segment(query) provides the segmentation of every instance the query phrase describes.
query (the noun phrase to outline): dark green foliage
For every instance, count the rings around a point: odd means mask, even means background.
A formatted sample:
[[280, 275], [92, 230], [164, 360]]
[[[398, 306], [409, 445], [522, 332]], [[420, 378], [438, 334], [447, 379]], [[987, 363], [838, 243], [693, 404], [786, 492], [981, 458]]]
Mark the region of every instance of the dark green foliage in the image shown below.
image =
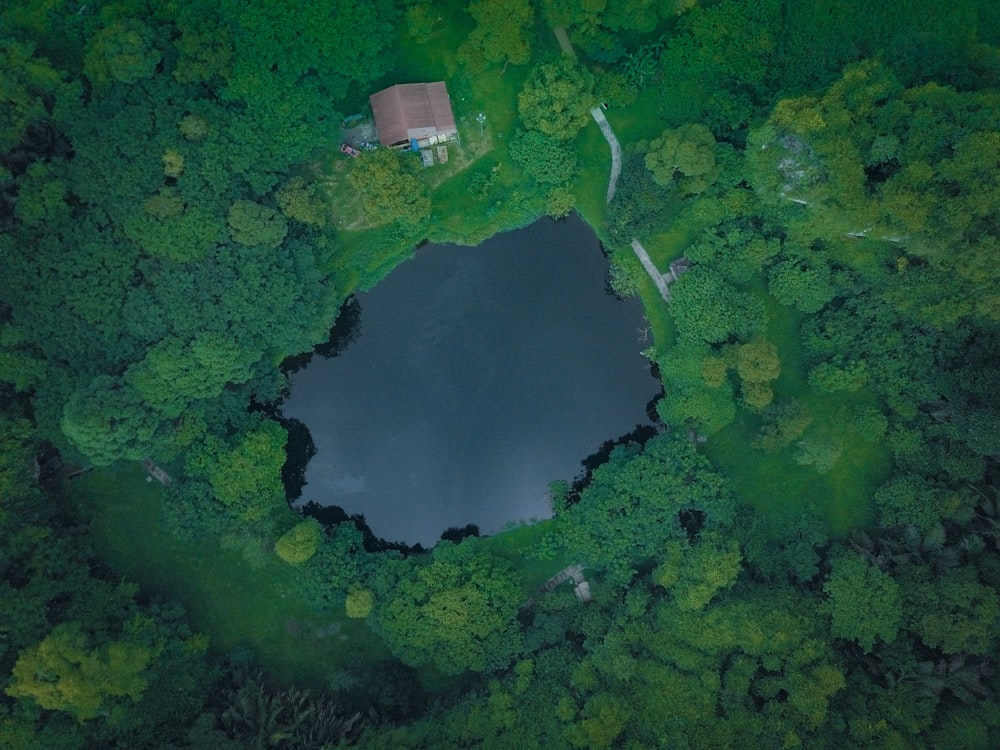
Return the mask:
[[[368, 747], [998, 747], [1000, 736], [994, 656], [1000, 646], [1000, 538], [997, 286], [1000, 34], [997, 3], [870, 0], [813, 3], [772, 0], [473, 3], [468, 17], [452, 6], [389, 2], [74, 3], [24, 0], [1, 9], [0, 80], [0, 403], [0, 746], [15, 748], [158, 747], [316, 747], [350, 741]], [[308, 522], [284, 507], [285, 427], [262, 416], [285, 386], [275, 364], [325, 339], [346, 291], [375, 284], [434, 226], [427, 180], [411, 156], [379, 151], [348, 165], [372, 230], [337, 243], [337, 212], [314, 175], [344, 109], [392, 69], [404, 11], [411, 28], [460, 41], [466, 69], [532, 63], [517, 106], [524, 126], [509, 142], [510, 157], [540, 187], [501, 203], [503, 148], [458, 178], [491, 220], [515, 203], [560, 214], [572, 209], [578, 154], [570, 145], [601, 96], [627, 149], [616, 198], [603, 217], [611, 243], [625, 249], [633, 236], [685, 253], [696, 265], [673, 285], [668, 315], [651, 352], [666, 385], [657, 409], [670, 431], [613, 449], [584, 486], [552, 485], [557, 517], [543, 528], [422, 550], [365, 552], [377, 544], [362, 520], [311, 509]], [[330, 682], [350, 689], [342, 699], [236, 673], [187, 627], [182, 610], [139, 593], [94, 557], [42, 441], [51, 441], [66, 459], [99, 466], [153, 456], [175, 475], [162, 521], [189, 544], [217, 543], [260, 572], [277, 552], [294, 565], [287, 592], [344, 627], [335, 650], [354, 648], [355, 628], [373, 627], [400, 661], [367, 662], [360, 650]], [[874, 509], [871, 529], [837, 537], [784, 481], [786, 469]], [[534, 11], [568, 30], [579, 51], [608, 70], [531, 58], [549, 29], [530, 27]], [[555, 562], [583, 562], [594, 600], [583, 606], [565, 586], [520, 609]], [[731, 486], [719, 470], [729, 450], [766, 467], [764, 487]], [[750, 512], [738, 498], [788, 493], [785, 520]], [[498, 90], [470, 71], [462, 97]], [[623, 292], [643, 272], [620, 263]], [[441, 48], [440, 70], [453, 73], [454, 50]]]
[[623, 155], [622, 171], [616, 193], [609, 207], [606, 218], [606, 224], [608, 235], [616, 245], [627, 245], [633, 237], [644, 236], [665, 224], [673, 207], [672, 198], [674, 194], [670, 188], [658, 184], [644, 164], [642, 153], [633, 152]]
[[349, 744], [363, 731], [365, 723], [360, 712], [350, 715], [341, 708], [332, 696], [316, 696], [309, 691], [296, 688], [275, 689], [266, 685], [260, 672], [232, 690], [228, 698], [229, 706], [221, 715], [222, 724], [229, 736], [238, 740], [241, 747], [261, 749], [285, 744], [306, 750], [319, 750], [334, 742]]
[[734, 512], [732, 496], [725, 480], [714, 472], [697, 452], [686, 434], [674, 431], [651, 439], [641, 451], [633, 444], [616, 448], [605, 465], [598, 468], [570, 513], [560, 517], [567, 544], [587, 564], [606, 569], [615, 582], [626, 582], [634, 566], [661, 555], [668, 541], [681, 539], [695, 531], [693, 524], [715, 528], [731, 524]]

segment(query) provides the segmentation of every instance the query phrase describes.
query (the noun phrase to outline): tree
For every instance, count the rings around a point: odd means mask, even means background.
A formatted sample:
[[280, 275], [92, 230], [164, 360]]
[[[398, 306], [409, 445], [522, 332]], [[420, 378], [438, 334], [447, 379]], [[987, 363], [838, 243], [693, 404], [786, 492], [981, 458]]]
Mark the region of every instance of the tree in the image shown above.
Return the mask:
[[832, 281], [828, 266], [822, 263], [807, 264], [803, 262], [789, 259], [778, 262], [768, 270], [768, 291], [780, 304], [793, 305], [802, 312], [813, 313], [821, 309], [837, 295], [837, 288]]
[[299, 565], [306, 562], [313, 557], [322, 538], [322, 528], [316, 519], [310, 518], [297, 524], [278, 539], [275, 545], [275, 551], [282, 560], [293, 565]]
[[841, 455], [843, 448], [841, 440], [832, 434], [824, 430], [815, 428], [808, 432], [802, 440], [797, 443], [794, 458], [798, 464], [813, 466], [818, 473], [823, 474], [828, 472], [835, 466]]
[[84, 62], [84, 72], [94, 84], [104, 85], [116, 82], [131, 84], [152, 76], [162, 57], [162, 52], [155, 46], [154, 31], [141, 20], [135, 18], [117, 19], [98, 32], [92, 41]]
[[758, 331], [766, 320], [763, 305], [757, 298], [732, 286], [713, 270], [702, 266], [695, 266], [678, 279], [671, 289], [672, 295], [670, 310], [680, 339], [695, 342], [699, 341], [711, 344], [724, 343], [733, 338], [744, 338]]
[[[49, 61], [37, 55], [33, 44], [6, 38], [0, 46], [0, 73], [4, 81], [4, 96], [0, 106], [0, 122], [5, 123], [0, 129], [0, 162], [9, 167], [15, 167], [12, 150], [19, 146], [24, 148], [31, 128], [39, 126], [49, 118], [57, 98], [71, 98], [79, 87], [67, 82], [65, 74], [53, 67]], [[20, 158], [31, 158], [31, 154], [25, 152]], [[15, 168], [20, 169], [27, 165], [18, 164]]]
[[565, 142], [536, 130], [518, 130], [510, 144], [511, 158], [531, 177], [541, 184], [560, 184], [572, 181], [578, 170], [578, 162], [576, 152]]
[[655, 180], [662, 185], [676, 184], [682, 196], [694, 195], [702, 192], [712, 185], [717, 176], [715, 151], [716, 143], [711, 131], [700, 123], [690, 123], [674, 129], [665, 130], [660, 137], [651, 141], [645, 159], [646, 166], [652, 173]]
[[781, 370], [776, 346], [765, 338], [758, 338], [737, 347], [737, 371], [742, 379], [749, 382], [767, 382], [777, 378]]
[[376, 226], [396, 221], [412, 225], [419, 224], [430, 215], [431, 203], [427, 186], [419, 177], [418, 160], [410, 153], [399, 153], [390, 149], [379, 149], [372, 153], [365, 154], [359, 159], [349, 178], [354, 188], [360, 192], [367, 220], [372, 225]]
[[[233, 448], [219, 447], [210, 448], [207, 456], [199, 457], [200, 467], [194, 470], [207, 475], [216, 498], [225, 505], [236, 511], [241, 519], [248, 521], [260, 519], [280, 507], [284, 498], [284, 490], [281, 478], [281, 471], [286, 459], [285, 448], [288, 434], [281, 425], [271, 420], [264, 420], [260, 426], [240, 436], [239, 442]], [[300, 539], [293, 534], [293, 539]]]
[[345, 603], [345, 612], [347, 616], [353, 619], [364, 619], [370, 614], [374, 606], [374, 597], [371, 590], [362, 588], [355, 586], [348, 593]]
[[582, 560], [606, 569], [613, 581], [627, 580], [635, 566], [661, 554], [668, 542], [686, 537], [686, 524], [699, 517], [706, 531], [731, 524], [734, 511], [733, 500], [728, 483], [713, 471], [683, 431], [673, 430], [649, 440], [641, 450], [634, 444], [614, 448], [607, 463], [594, 470], [591, 480], [569, 513], [559, 516], [566, 545]]
[[138, 390], [120, 380], [107, 375], [98, 375], [86, 386], [73, 392], [63, 410], [61, 428], [66, 437], [79, 452], [95, 465], [106, 466], [122, 458], [137, 460], [147, 457], [155, 452], [162, 426], [161, 418], [148, 408]]
[[531, 50], [528, 32], [534, 21], [534, 11], [529, 0], [472, 0], [466, 11], [477, 21], [475, 27], [459, 50], [460, 56], [471, 63], [474, 68], [481, 68], [483, 62], [503, 63], [505, 69], [508, 64], [520, 65], [529, 62]]
[[829, 577], [822, 588], [829, 598], [829, 610], [832, 616], [831, 629], [832, 636], [857, 642], [865, 652], [871, 652], [878, 640], [889, 644], [895, 639], [901, 625], [903, 616], [901, 591], [898, 585], [887, 573], [873, 566], [857, 555], [846, 553], [834, 559]]
[[232, 204], [229, 210], [228, 221], [231, 236], [234, 241], [246, 246], [258, 246], [268, 249], [275, 249], [280, 245], [288, 231], [287, 223], [282, 215], [274, 209], [248, 200], [239, 200]]
[[34, 699], [42, 708], [68, 712], [80, 722], [96, 718], [109, 699], [127, 697], [137, 702], [147, 687], [146, 668], [155, 657], [155, 652], [147, 646], [121, 641], [112, 641], [94, 649], [78, 623], [59, 624], [39, 643], [22, 654], [13, 668], [13, 679], [5, 692], [14, 697]]
[[590, 72], [569, 58], [563, 58], [555, 63], [542, 63], [531, 70], [518, 97], [518, 112], [526, 128], [539, 131], [558, 140], [572, 140], [589, 120], [589, 111], [593, 103], [594, 78]]
[[742, 558], [736, 540], [726, 540], [719, 533], [709, 532], [701, 535], [696, 543], [692, 544], [686, 540], [672, 540], [666, 544], [663, 554], [663, 561], [653, 574], [654, 581], [668, 590], [681, 611], [702, 611], [718, 592], [733, 586], [740, 571]]
[[470, 544], [455, 545], [441, 541], [435, 548], [431, 562], [413, 568], [390, 590], [380, 595], [375, 617], [379, 630], [394, 653], [406, 663], [415, 666], [425, 664], [447, 674], [458, 674], [465, 671], [489, 672], [504, 668], [524, 647], [516, 618], [522, 595], [514, 570], [506, 560], [474, 549]]
[[331, 213], [331, 208], [320, 191], [317, 183], [306, 183], [303, 177], [297, 175], [287, 182], [276, 192], [275, 197], [282, 212], [289, 218], [317, 227], [322, 227], [327, 224]]

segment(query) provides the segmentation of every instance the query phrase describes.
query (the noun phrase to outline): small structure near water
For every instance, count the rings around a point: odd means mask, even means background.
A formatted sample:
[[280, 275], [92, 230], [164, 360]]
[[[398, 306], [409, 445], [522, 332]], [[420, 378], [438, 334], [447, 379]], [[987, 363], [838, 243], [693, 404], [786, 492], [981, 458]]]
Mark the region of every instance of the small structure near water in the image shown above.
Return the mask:
[[572, 580], [574, 596], [582, 603], [589, 603], [592, 599], [589, 582], [585, 578], [583, 574], [583, 565], [575, 564], [565, 568], [547, 580], [521, 609], [523, 613], [532, 608], [538, 597], [545, 593], [550, 593], [562, 583], [568, 580]]
[[410, 148], [416, 150], [458, 139], [457, 129], [446, 84], [442, 82], [398, 84], [371, 95], [370, 100], [379, 142], [384, 146], [392, 148]]

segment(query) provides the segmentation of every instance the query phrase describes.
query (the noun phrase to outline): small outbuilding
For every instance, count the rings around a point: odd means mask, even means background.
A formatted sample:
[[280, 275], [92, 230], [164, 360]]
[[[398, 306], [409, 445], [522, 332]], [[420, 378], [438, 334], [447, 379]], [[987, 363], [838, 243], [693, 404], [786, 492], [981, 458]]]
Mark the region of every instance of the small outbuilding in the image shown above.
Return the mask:
[[457, 130], [449, 96], [444, 82], [399, 84], [371, 95], [370, 100], [379, 142], [386, 147], [417, 149], [457, 140]]

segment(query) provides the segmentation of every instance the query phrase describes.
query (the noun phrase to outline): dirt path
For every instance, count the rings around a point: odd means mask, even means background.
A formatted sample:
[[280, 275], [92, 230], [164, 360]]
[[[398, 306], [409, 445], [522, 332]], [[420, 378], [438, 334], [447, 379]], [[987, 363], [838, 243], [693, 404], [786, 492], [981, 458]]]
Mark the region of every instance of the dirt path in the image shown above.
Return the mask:
[[602, 109], [598, 106], [590, 110], [591, 115], [600, 128], [611, 149], [612, 157], [612, 164], [606, 198], [606, 203], [610, 203], [614, 196], [621, 171], [621, 146], [615, 134]]
[[[598, 106], [590, 110], [591, 115], [600, 128], [611, 149], [612, 155], [612, 166], [606, 198], [606, 203], [610, 203], [614, 196], [616, 190], [617, 182], [621, 172], [621, 148], [618, 140], [602, 109]], [[576, 60], [577, 56], [564, 27], [557, 27], [552, 29], [562, 51]]]
[[574, 49], [569, 39], [565, 27], [557, 27], [553, 29], [553, 31], [556, 37], [560, 47], [564, 53], [571, 56], [575, 61], [577, 57]]
[[638, 239], [632, 238], [631, 245], [636, 255], [649, 275], [656, 285], [661, 295], [665, 302], [670, 302], [671, 296], [667, 281], [658, 270], [652, 261], [648, 253]]

